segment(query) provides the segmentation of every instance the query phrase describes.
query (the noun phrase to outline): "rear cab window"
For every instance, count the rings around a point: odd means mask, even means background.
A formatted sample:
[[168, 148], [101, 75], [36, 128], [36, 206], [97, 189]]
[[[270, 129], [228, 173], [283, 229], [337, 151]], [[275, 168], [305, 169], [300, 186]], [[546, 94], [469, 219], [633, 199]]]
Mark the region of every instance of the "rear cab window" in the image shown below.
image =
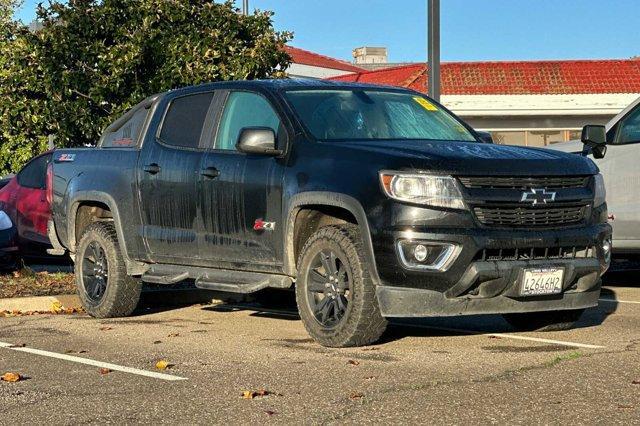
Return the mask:
[[105, 148], [128, 148], [138, 146], [140, 136], [150, 110], [150, 108], [140, 107], [133, 113], [131, 117], [119, 126], [115, 128], [108, 128], [103, 135], [100, 147]]

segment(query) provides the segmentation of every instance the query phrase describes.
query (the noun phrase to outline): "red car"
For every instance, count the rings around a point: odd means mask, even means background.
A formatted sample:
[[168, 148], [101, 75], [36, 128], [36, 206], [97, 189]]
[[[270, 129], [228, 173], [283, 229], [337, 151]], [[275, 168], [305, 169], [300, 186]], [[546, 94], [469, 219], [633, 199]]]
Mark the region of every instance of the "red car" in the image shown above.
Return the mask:
[[14, 258], [17, 254], [24, 255], [36, 255], [45, 254], [51, 247], [47, 232], [49, 219], [51, 218], [50, 199], [47, 189], [49, 181], [47, 171], [52, 155], [52, 150], [34, 158], [0, 190], [0, 258]]

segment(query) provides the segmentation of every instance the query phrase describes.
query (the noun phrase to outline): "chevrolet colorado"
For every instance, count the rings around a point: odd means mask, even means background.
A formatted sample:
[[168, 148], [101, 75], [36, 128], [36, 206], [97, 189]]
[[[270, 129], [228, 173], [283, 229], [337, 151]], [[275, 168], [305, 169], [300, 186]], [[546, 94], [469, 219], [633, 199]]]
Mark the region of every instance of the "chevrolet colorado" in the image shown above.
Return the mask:
[[51, 169], [54, 247], [65, 246], [75, 260], [78, 293], [88, 313], [99, 318], [129, 315], [137, 306], [142, 282], [166, 284], [192, 279], [199, 288], [248, 294], [269, 287], [294, 288], [300, 316], [310, 335], [323, 346], [340, 347], [372, 344], [383, 334], [389, 317], [448, 316], [466, 314], [501, 313], [515, 327], [524, 329], [565, 328], [577, 320], [584, 309], [598, 304], [600, 277], [609, 265], [611, 235], [601, 177], [591, 159], [542, 149], [493, 145], [441, 105], [418, 92], [389, 87], [317, 81], [277, 80], [214, 83], [171, 91], [148, 98], [106, 128], [96, 148], [55, 150]]

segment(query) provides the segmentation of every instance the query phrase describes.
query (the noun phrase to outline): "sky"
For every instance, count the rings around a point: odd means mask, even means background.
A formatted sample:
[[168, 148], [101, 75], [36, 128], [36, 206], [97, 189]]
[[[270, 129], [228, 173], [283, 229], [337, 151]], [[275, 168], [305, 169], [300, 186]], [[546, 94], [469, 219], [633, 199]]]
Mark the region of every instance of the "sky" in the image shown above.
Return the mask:
[[[441, 0], [441, 60], [446, 61], [462, 61], [627, 58], [640, 55], [640, 0]], [[341, 59], [352, 61], [351, 50], [362, 45], [388, 47], [390, 62], [422, 61], [426, 59], [426, 0], [250, 0], [250, 8], [275, 11], [274, 22], [276, 29], [293, 31], [295, 35], [291, 45]], [[26, 0], [17, 17], [28, 23], [34, 18], [36, 5], [40, 0]]]

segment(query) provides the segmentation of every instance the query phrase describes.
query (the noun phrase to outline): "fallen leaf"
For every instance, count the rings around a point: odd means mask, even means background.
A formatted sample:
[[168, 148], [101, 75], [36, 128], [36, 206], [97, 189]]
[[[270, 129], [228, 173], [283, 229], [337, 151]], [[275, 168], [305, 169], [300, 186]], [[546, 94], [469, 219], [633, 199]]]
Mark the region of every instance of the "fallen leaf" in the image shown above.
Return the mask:
[[270, 416], [272, 416], [276, 414], [278, 414], [274, 411], [270, 410], [266, 410], [265, 413]]
[[364, 394], [358, 392], [354, 392], [350, 394], [349, 398], [352, 399], [359, 399], [364, 397]]
[[348, 360], [348, 364], [352, 365], [357, 366], [361, 363], [360, 362], [355, 360]]
[[17, 382], [23, 379], [21, 375], [17, 373], [8, 372], [1, 376], [0, 375], [0, 380], [7, 382]]
[[178, 333], [172, 333], [167, 336], [168, 337], [178, 337], [181, 335]]
[[152, 343], [154, 344], [159, 344], [163, 342], [161, 340], [157, 340]]
[[156, 368], [162, 370], [164, 370], [169, 369], [173, 367], [173, 364], [171, 364], [165, 360], [161, 360], [156, 363]]
[[107, 368], [100, 368], [99, 371], [100, 374], [103, 375], [109, 374], [109, 373], [113, 371]]
[[81, 350], [75, 351], [77, 350], [66, 350], [65, 353], [68, 354], [83, 354], [88, 352], [85, 350]]
[[633, 380], [631, 383], [635, 385], [640, 385], [640, 379], [636, 380]]
[[501, 337], [499, 336], [493, 335], [489, 335], [488, 338], [493, 339], [501, 339]]
[[50, 310], [54, 313], [57, 314], [62, 313], [64, 310], [64, 308], [60, 302], [57, 301], [53, 303]]
[[258, 397], [262, 397], [270, 395], [275, 395], [280, 396], [280, 394], [274, 394], [274, 393], [264, 389], [261, 389], [256, 391], [246, 390], [242, 392], [242, 398], [247, 399], [253, 399]]
[[21, 348], [26, 347], [26, 344], [24, 343], [17, 343], [19, 344], [14, 344], [7, 347], [9, 348]]
[[113, 329], [112, 327], [106, 326], [104, 327], [102, 327], [98, 330], [103, 331], [108, 331]]

